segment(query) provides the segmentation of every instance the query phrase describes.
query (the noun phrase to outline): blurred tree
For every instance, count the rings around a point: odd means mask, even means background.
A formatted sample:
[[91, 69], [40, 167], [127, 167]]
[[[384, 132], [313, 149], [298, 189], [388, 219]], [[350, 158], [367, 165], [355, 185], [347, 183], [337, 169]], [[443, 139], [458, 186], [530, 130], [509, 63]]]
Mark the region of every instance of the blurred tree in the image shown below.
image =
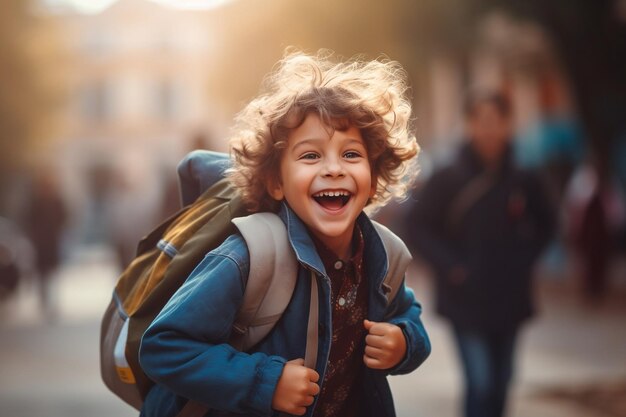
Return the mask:
[[27, 161], [29, 152], [49, 138], [59, 85], [55, 85], [54, 54], [57, 45], [51, 20], [36, 15], [30, 0], [1, 0], [0, 5], [0, 213], [4, 213], [7, 187]]

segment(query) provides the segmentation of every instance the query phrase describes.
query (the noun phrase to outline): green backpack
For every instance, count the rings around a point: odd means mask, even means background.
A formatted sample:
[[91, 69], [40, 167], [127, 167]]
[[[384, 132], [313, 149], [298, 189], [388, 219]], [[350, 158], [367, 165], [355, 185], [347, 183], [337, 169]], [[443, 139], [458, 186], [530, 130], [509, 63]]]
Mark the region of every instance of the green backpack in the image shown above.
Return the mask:
[[[286, 236], [285, 226], [277, 216], [271, 213], [258, 213], [244, 217], [238, 217], [247, 214], [233, 187], [223, 178], [201, 195], [196, 201], [167, 220], [140, 241], [136, 257], [120, 276], [101, 324], [100, 352], [101, 372], [104, 382], [113, 392], [135, 408], [140, 408], [146, 395], [153, 384], [142, 371], [138, 359], [139, 346], [144, 332], [170, 298], [206, 254], [239, 229], [249, 246], [251, 269], [243, 304], [235, 323], [231, 344], [241, 350], [248, 349], [262, 339], [271, 329], [286, 307], [291, 297], [297, 274], [297, 262]], [[276, 253], [286, 254], [291, 252], [291, 256], [276, 257]], [[273, 297], [263, 297], [268, 291]]]

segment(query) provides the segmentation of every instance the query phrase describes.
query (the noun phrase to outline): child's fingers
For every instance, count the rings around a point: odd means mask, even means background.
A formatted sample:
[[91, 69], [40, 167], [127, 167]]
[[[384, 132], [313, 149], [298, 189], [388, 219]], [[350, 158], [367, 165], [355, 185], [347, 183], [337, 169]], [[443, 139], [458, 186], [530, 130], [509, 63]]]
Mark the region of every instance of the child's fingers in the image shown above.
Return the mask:
[[287, 363], [291, 364], [304, 366], [304, 359], [302, 358], [299, 358], [288, 361]]
[[368, 320], [364, 320], [364, 325], [369, 334], [379, 335], [383, 336], [382, 335], [386, 334], [388, 330], [390, 325], [389, 323], [379, 322], [372, 322]]
[[319, 375], [315, 370], [311, 369], [309, 369], [308, 373], [308, 377], [310, 381], [315, 383], [319, 381]]
[[380, 360], [364, 355], [363, 360], [365, 364], [368, 368], [375, 369], [385, 369], [385, 367]]
[[371, 334], [366, 336], [365, 341], [367, 346], [375, 347], [378, 348], [382, 349], [386, 348], [386, 339], [384, 336], [372, 335]]
[[298, 415], [300, 416], [305, 414], [306, 412], [306, 407], [294, 407], [292, 411], [289, 411], [289, 414]]
[[375, 333], [377, 334], [380, 333], [383, 327], [381, 326], [385, 324], [386, 323], [372, 322], [374, 321], [364, 320], [364, 326], [365, 328], [370, 334]]
[[302, 404], [303, 406], [307, 407], [314, 403], [314, 397], [315, 396], [311, 395], [305, 398]]
[[365, 355], [371, 358], [376, 359], [382, 359], [384, 356], [384, 352], [382, 349], [370, 346], [366, 346], [365, 349]]
[[310, 387], [309, 392], [312, 396], [315, 396], [319, 394], [320, 390], [320, 389], [319, 385], [313, 382], [312, 382]]

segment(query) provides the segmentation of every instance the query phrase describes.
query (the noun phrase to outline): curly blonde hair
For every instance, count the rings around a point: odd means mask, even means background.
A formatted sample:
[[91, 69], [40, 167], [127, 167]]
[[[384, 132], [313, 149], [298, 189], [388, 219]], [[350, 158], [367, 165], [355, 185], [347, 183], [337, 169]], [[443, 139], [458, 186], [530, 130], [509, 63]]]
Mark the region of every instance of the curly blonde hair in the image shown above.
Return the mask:
[[300, 126], [308, 114], [315, 113], [328, 126], [341, 131], [353, 126], [359, 129], [365, 143], [373, 176], [377, 181], [375, 194], [368, 202], [367, 209], [370, 213], [394, 197], [403, 198], [417, 174], [416, 156], [419, 149], [411, 128], [411, 104], [405, 96], [407, 89], [406, 73], [397, 62], [381, 59], [366, 61], [356, 57], [346, 62], [331, 62], [332, 52], [320, 50], [315, 56], [288, 50], [283, 58], [265, 79], [261, 94], [254, 99], [236, 116], [234, 134], [231, 140], [231, 153], [233, 157], [233, 167], [228, 174], [229, 179], [239, 190], [250, 211], [268, 210], [275, 211], [278, 203], [268, 194], [267, 185], [280, 183], [280, 163], [290, 131]]

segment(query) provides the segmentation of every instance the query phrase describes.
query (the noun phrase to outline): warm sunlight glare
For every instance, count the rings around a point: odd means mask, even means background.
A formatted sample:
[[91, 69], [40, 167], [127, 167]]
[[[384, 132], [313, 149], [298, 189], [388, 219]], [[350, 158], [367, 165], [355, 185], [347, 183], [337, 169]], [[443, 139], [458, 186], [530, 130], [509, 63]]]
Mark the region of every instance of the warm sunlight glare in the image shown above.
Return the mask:
[[[72, 8], [81, 13], [92, 14], [99, 13], [118, 1], [126, 1], [124, 0], [46, 0], [43, 2], [53, 6], [67, 6]], [[205, 10], [219, 7], [232, 1], [233, 0], [149, 0], [168, 7], [179, 9], [186, 9]]]

